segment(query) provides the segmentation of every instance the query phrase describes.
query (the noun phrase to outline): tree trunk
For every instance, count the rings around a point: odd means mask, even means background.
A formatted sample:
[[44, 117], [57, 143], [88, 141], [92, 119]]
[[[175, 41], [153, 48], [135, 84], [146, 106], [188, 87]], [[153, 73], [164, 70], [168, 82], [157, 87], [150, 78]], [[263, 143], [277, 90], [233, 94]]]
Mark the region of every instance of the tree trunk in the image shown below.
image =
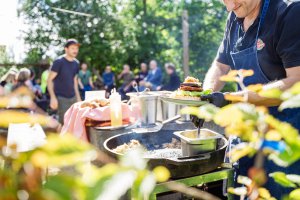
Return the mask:
[[188, 10], [184, 10], [182, 16], [182, 31], [183, 35], [182, 39], [183, 43], [183, 65], [184, 75], [185, 77], [189, 75], [190, 74], [189, 67], [189, 33], [188, 13], [187, 11]]

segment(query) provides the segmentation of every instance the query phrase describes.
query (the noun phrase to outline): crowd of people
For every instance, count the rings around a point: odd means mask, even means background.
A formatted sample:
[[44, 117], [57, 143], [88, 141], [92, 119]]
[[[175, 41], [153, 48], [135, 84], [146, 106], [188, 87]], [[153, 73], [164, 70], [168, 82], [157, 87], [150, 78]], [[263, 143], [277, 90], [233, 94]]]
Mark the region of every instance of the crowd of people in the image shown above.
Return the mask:
[[173, 91], [177, 89], [180, 85], [180, 79], [177, 73], [174, 64], [167, 62], [164, 66], [165, 74], [158, 64], [156, 60], [150, 60], [149, 65], [143, 61], [135, 74], [130, 66], [124, 63], [122, 71], [116, 75], [111, 66], [106, 66], [102, 74], [94, 70], [89, 70], [88, 64], [84, 62], [80, 63], [76, 58], [79, 50], [79, 43], [73, 39], [69, 39], [65, 45], [65, 54], [54, 61], [51, 67], [43, 72], [40, 77], [37, 77], [33, 69], [25, 68], [18, 69], [13, 66], [1, 79], [1, 94], [6, 95], [12, 92], [16, 89], [22, 86], [30, 88], [35, 95], [35, 103], [45, 112], [51, 112], [55, 109], [60, 123], [63, 124], [63, 117], [68, 108], [74, 103], [85, 99], [85, 92], [95, 90], [105, 90], [107, 99], [112, 89], [116, 88], [124, 101], [128, 98], [126, 93], [135, 92], [137, 87], [139, 91], [143, 91], [146, 87], [153, 91], [158, 91], [162, 90]]
[[143, 91], [146, 87], [153, 91], [158, 91], [162, 90], [173, 91], [177, 89], [180, 85], [180, 79], [176, 71], [174, 64], [170, 63], [166, 63], [165, 66], [166, 76], [164, 77], [161, 69], [155, 60], [151, 60], [149, 64], [149, 69], [147, 63], [141, 63], [138, 73], [135, 76], [128, 64], [124, 64], [122, 72], [115, 77], [115, 75], [110, 66], [107, 66], [102, 76], [103, 83], [108, 97], [111, 90], [116, 87], [116, 78], [122, 84], [118, 87], [118, 91], [121, 95], [123, 100], [128, 98], [126, 95], [126, 93], [137, 91], [134, 88], [135, 85], [137, 85], [139, 91]]

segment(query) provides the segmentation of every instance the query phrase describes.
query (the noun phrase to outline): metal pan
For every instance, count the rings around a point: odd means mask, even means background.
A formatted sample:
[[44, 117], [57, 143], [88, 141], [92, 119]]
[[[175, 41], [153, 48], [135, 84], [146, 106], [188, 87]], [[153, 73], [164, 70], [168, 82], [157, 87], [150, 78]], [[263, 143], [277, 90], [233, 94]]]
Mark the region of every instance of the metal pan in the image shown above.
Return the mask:
[[162, 153], [165, 153], [165, 156], [156, 157], [152, 157], [146, 156], [149, 160], [149, 166], [152, 168], [161, 165], [167, 167], [169, 170], [173, 179], [193, 176], [209, 172], [214, 170], [220, 166], [224, 162], [225, 151], [228, 144], [228, 141], [224, 138], [219, 139], [217, 145], [217, 149], [212, 152], [201, 154], [189, 157], [183, 157], [180, 149], [164, 149], [163, 146], [166, 143], [172, 143], [172, 137], [180, 141], [180, 138], [174, 135], [172, 131], [163, 130], [159, 132], [139, 134], [137, 133], [129, 133], [117, 135], [108, 139], [104, 142], [104, 146], [109, 154], [115, 157], [123, 155], [112, 151], [119, 146], [129, 142], [134, 139], [139, 141], [148, 151], [162, 151]]

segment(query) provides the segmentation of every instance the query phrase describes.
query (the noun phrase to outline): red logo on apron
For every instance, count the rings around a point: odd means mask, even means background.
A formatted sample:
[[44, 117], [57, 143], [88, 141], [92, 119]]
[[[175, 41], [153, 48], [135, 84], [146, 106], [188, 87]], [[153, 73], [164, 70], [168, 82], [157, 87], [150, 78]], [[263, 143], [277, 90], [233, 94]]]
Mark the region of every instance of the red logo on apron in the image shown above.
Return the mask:
[[258, 51], [263, 49], [265, 47], [265, 43], [259, 38], [258, 37], [257, 44], [257, 49]]

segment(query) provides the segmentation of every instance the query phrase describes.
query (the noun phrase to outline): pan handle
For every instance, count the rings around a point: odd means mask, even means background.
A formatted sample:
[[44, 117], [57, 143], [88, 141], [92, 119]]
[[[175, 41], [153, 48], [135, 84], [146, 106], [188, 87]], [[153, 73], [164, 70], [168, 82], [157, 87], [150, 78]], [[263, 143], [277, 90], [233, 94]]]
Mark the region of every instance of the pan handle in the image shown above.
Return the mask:
[[204, 154], [200, 155], [190, 156], [180, 157], [176, 158], [181, 161], [192, 161], [203, 160], [210, 159], [211, 155], [209, 154]]

